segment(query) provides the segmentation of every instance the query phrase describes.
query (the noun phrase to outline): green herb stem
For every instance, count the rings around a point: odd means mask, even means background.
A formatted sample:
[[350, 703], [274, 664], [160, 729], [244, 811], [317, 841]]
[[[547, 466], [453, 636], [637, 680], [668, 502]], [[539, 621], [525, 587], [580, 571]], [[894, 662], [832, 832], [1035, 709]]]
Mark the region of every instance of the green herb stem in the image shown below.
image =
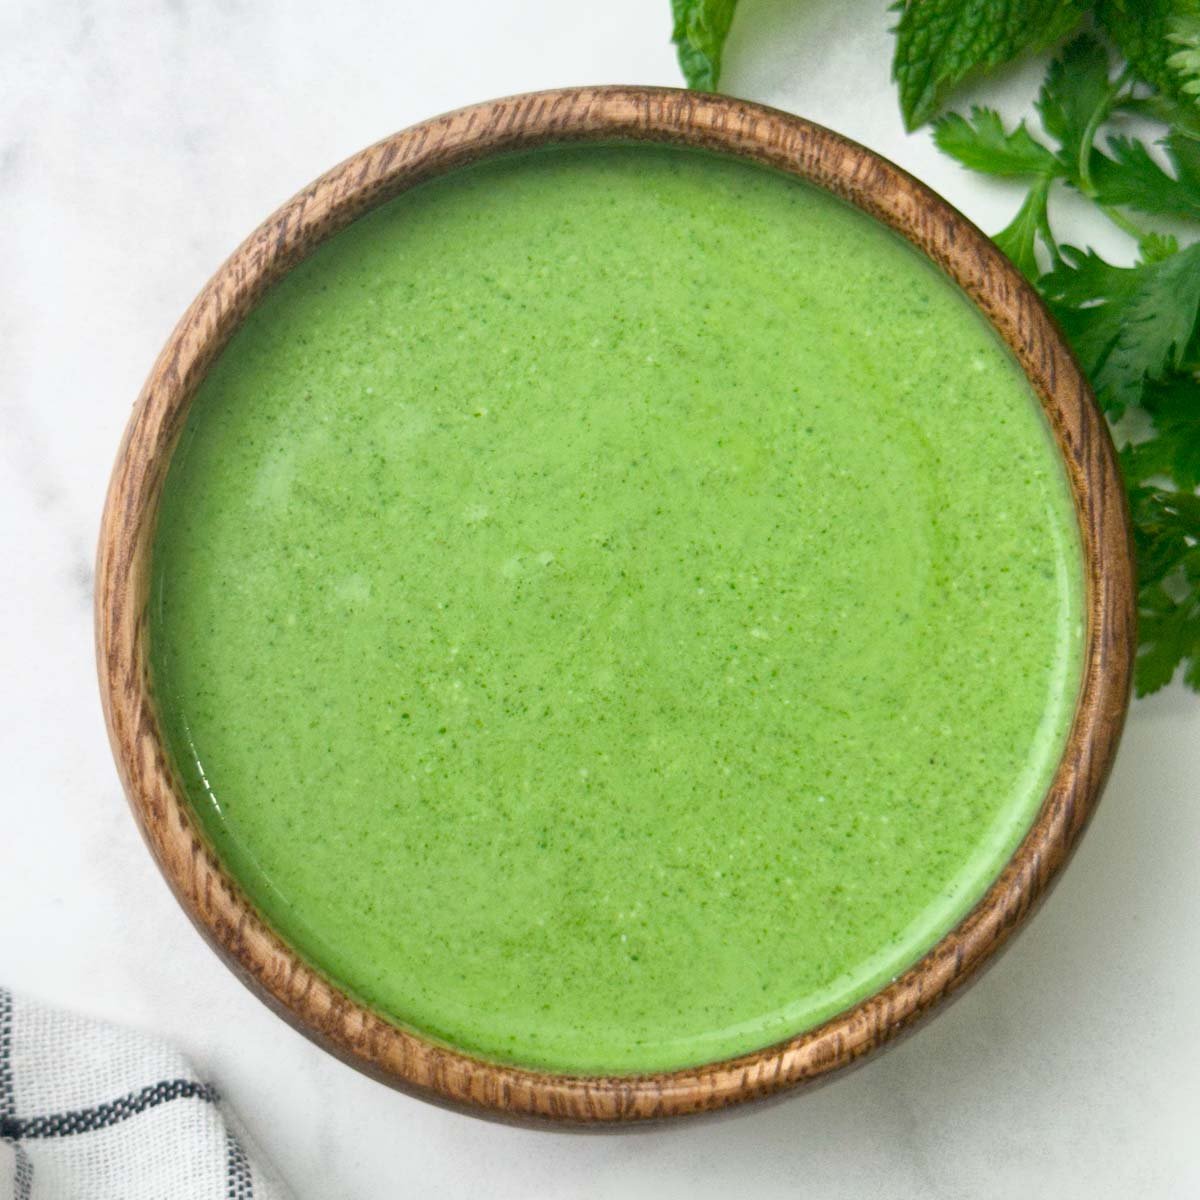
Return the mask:
[[[1097, 202], [1098, 191], [1092, 178], [1091, 163], [1096, 137], [1101, 127], [1120, 103], [1120, 94], [1133, 79], [1133, 69], [1127, 64], [1110, 85], [1103, 101], [1097, 105], [1084, 128], [1079, 147], [1077, 168], [1079, 190], [1092, 201]], [[1097, 207], [1112, 223], [1140, 243], [1148, 233], [1115, 207], [1097, 203]]]
[[1150, 231], [1143, 228], [1118, 209], [1111, 206], [1097, 204], [1097, 209], [1115, 225], [1139, 243], [1145, 240]]

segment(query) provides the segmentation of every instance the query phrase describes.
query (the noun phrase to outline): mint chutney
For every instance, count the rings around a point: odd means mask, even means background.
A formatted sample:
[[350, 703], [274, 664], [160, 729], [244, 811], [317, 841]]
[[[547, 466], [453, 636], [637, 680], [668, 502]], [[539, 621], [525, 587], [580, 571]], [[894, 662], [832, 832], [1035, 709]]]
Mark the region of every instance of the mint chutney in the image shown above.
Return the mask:
[[754, 1050], [812, 1026], [878, 989], [917, 960], [979, 900], [1033, 821], [1061, 755], [1081, 679], [1084, 566], [1067, 476], [1036, 398], [1007, 348], [959, 290], [901, 238], [825, 192], [749, 164], [665, 147], [589, 146], [494, 159], [420, 186], [353, 224], [272, 289], [213, 366], [195, 399], [165, 484], [154, 549], [150, 625], [153, 682], [168, 744], [189, 797], [219, 856], [282, 938], [349, 993], [405, 1027], [488, 1059], [581, 1074], [673, 1069]]

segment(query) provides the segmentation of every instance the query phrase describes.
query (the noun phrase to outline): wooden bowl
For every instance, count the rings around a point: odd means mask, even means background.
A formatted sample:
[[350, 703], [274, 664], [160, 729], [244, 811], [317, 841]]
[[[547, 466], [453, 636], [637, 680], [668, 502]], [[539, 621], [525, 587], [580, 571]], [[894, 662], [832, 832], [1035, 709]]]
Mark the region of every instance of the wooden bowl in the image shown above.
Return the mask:
[[[972, 978], [1031, 912], [1064, 864], [1095, 806], [1114, 755], [1128, 700], [1134, 644], [1133, 577], [1125, 498], [1108, 432], [1072, 354], [1033, 290], [987, 238], [929, 189], [865, 148], [799, 118], [736, 99], [666, 89], [612, 87], [571, 89], [518, 96], [461, 110], [410, 128], [357, 154], [307, 187], [257, 229], [223, 265], [186, 312], [159, 357], [132, 414], [115, 466], [100, 532], [96, 598], [97, 650], [103, 705], [116, 762], [136, 818], [160, 868], [191, 919], [232, 968], [274, 1009], [319, 1044], [378, 1079], [435, 1101], [506, 1119], [541, 1118], [574, 1123], [632, 1122], [715, 1109], [818, 1079], [890, 1041]], [[556, 142], [653, 141], [717, 151], [793, 174], [844, 198], [915, 244], [967, 293], [1015, 354], [1044, 406], [1070, 477], [1086, 561], [1086, 632], [1083, 682], [1066, 749], [1035, 823], [979, 905], [917, 964], [888, 986], [813, 1030], [743, 1057], [667, 1073], [602, 1078], [556, 1075], [485, 1062], [426, 1040], [369, 1011], [305, 963], [273, 933], [214, 855], [189, 806], [164, 748], [148, 679], [146, 616], [151, 547], [161, 486], [189, 405], [207, 369], [266, 290], [317, 246], [356, 218], [415, 184], [490, 155]]]

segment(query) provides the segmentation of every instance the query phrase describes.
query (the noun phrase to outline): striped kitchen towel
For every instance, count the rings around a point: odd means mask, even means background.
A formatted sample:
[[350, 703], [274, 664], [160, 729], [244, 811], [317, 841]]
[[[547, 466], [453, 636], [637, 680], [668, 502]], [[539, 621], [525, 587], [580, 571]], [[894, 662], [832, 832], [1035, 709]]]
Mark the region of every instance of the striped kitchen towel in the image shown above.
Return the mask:
[[151, 1038], [44, 1007], [0, 989], [0, 1200], [209, 1200], [281, 1200], [289, 1193], [256, 1153], [247, 1153], [247, 1137], [211, 1085], [200, 1081], [181, 1054]]

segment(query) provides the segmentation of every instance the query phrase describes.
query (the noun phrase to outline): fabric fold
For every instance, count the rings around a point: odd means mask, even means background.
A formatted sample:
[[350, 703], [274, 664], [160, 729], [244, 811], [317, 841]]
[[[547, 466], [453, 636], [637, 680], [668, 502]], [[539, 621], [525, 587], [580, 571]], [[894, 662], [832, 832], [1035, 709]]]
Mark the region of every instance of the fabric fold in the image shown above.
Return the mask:
[[185, 1057], [155, 1038], [48, 1008], [0, 987], [0, 1200], [179, 1200], [285, 1200], [291, 1194], [247, 1141], [246, 1135], [212, 1084], [201, 1080]]

